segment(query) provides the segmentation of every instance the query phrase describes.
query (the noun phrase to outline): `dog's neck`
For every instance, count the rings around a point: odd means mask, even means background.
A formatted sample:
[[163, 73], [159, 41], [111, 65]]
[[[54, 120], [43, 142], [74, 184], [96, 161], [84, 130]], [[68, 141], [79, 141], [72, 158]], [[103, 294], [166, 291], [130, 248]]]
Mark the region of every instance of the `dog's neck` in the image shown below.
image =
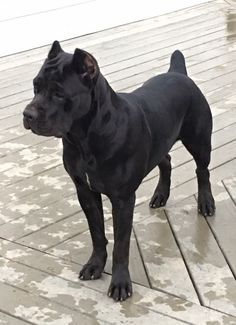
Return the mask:
[[[66, 138], [73, 145], [79, 148], [80, 152], [86, 157], [92, 155], [99, 159], [100, 154], [105, 160], [110, 158], [122, 143], [126, 133], [124, 126], [125, 121], [124, 116], [125, 112], [121, 97], [113, 90], [101, 73], [100, 73], [94, 86], [91, 92], [91, 104], [88, 113], [74, 122], [71, 129]], [[118, 138], [121, 141], [113, 141]]]

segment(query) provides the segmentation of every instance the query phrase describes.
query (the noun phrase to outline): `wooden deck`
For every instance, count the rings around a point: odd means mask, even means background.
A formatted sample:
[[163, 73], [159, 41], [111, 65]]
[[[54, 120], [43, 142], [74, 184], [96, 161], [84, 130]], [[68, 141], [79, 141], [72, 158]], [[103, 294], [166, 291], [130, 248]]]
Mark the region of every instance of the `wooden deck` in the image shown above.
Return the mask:
[[90, 253], [90, 240], [87, 223], [76, 198], [74, 186], [64, 170], [61, 158], [61, 143], [56, 139], [35, 136], [22, 128], [22, 111], [32, 96], [32, 79], [41, 65], [49, 48], [44, 47], [0, 59], [0, 181], [1, 185], [0, 210], [0, 324], [19, 325], [28, 324], [57, 325], [112, 324], [192, 324], [201, 325], [236, 324], [236, 112], [236, 9], [228, 1], [218, 0], [187, 9], [63, 42], [63, 48], [70, 52], [76, 47], [84, 48], [96, 56], [103, 72], [116, 90], [130, 91], [152, 76], [167, 70], [171, 53], [177, 48], [183, 51], [187, 62], [188, 73], [197, 83], [208, 98], [214, 117], [213, 146], [211, 167], [211, 179], [217, 208], [216, 217], [204, 218], [197, 214], [195, 166], [191, 157], [179, 142], [171, 152], [173, 167], [171, 196], [166, 207], [158, 210], [149, 210], [148, 203], [157, 182], [158, 169], [153, 170], [138, 189], [131, 246], [130, 261], [131, 276], [134, 283], [134, 296], [123, 303], [115, 303], [106, 296], [111, 274], [112, 227], [110, 204], [105, 197], [104, 202], [107, 235], [109, 239], [109, 256], [104, 275], [100, 280], [84, 282], [77, 279], [78, 272]]

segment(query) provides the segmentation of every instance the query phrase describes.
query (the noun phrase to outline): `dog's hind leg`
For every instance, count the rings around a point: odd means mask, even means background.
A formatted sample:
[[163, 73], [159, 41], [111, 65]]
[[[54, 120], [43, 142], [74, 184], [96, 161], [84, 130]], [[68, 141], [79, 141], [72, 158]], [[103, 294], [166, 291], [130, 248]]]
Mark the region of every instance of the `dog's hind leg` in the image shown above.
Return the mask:
[[211, 148], [211, 142], [212, 120], [210, 113], [210, 110], [205, 110], [205, 114], [199, 113], [198, 118], [193, 119], [192, 123], [187, 124], [187, 128], [186, 125], [181, 132], [181, 139], [184, 145], [193, 157], [195, 161], [197, 166], [196, 170], [198, 185], [198, 211], [204, 216], [210, 216], [214, 215], [215, 209], [215, 204], [211, 189], [210, 179], [210, 175], [208, 167], [210, 162]]
[[197, 166], [196, 170], [198, 185], [198, 211], [204, 216], [210, 216], [214, 215], [215, 209], [215, 204], [213, 196], [212, 196], [210, 180], [210, 174], [208, 168], [209, 162], [210, 164], [210, 159], [211, 147], [208, 139], [202, 140], [199, 139], [199, 142], [196, 138], [194, 143], [190, 143], [184, 139], [183, 143], [187, 149], [192, 155], [195, 161]]
[[167, 154], [164, 158], [158, 165], [160, 172], [159, 181], [157, 186], [155, 190], [149, 205], [150, 205], [151, 208], [158, 208], [165, 205], [168, 199], [170, 193], [171, 175], [171, 158], [169, 154]]

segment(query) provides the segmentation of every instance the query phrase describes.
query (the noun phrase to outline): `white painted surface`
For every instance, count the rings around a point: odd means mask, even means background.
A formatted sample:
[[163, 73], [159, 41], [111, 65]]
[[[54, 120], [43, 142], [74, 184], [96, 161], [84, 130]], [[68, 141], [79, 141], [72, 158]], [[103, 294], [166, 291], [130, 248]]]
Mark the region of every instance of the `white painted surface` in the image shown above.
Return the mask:
[[152, 0], [141, 1], [133, 0], [43, 0], [39, 1], [25, 0], [1, 0], [0, 5], [0, 56], [2, 56], [37, 47], [51, 43], [54, 39], [63, 40], [124, 24], [135, 21], [159, 15], [206, 2], [208, 0], [177, 0], [179, 1], [167, 0], [164, 1]]

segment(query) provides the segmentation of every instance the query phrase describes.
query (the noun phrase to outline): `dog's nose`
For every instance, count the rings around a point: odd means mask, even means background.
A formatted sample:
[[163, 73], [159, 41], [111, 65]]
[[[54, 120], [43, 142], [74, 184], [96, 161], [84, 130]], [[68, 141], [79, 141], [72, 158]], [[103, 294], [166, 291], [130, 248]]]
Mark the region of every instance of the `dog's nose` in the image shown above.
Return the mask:
[[29, 121], [33, 121], [37, 119], [38, 115], [36, 108], [33, 106], [27, 107], [29, 106], [27, 106], [24, 111], [23, 113], [24, 117], [28, 119]]

